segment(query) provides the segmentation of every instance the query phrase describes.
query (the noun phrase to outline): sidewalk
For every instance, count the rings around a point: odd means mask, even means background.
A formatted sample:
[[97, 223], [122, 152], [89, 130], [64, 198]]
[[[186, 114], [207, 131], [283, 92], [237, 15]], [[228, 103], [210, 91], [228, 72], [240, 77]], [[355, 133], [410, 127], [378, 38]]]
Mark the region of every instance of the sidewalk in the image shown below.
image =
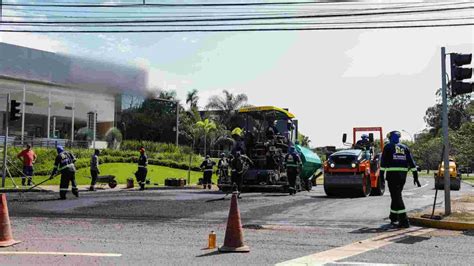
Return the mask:
[[436, 207], [433, 218], [432, 220], [431, 217], [432, 208], [425, 209], [424, 211], [418, 213], [414, 213], [410, 215], [410, 222], [415, 225], [442, 229], [455, 230], [474, 230], [474, 196], [472, 193], [471, 195], [467, 195], [458, 199], [452, 200], [451, 208], [452, 212], [450, 216], [444, 216], [444, 208]]

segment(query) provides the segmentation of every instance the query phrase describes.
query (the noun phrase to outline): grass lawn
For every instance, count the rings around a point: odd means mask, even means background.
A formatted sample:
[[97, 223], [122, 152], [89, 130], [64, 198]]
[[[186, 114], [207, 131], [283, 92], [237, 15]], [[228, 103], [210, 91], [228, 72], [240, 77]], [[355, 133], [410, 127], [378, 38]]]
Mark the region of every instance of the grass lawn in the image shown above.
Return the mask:
[[462, 174], [462, 180], [465, 181], [470, 182], [468, 183], [474, 184], [474, 174], [469, 174], [469, 176], [466, 175], [468, 174]]
[[[114, 175], [119, 184], [126, 184], [126, 178], [133, 177], [136, 183], [134, 174], [137, 169], [137, 165], [129, 163], [108, 163], [100, 165], [101, 176], [106, 175]], [[181, 178], [188, 179], [188, 170], [176, 169], [162, 166], [150, 165], [149, 164], [147, 178], [150, 179], [152, 185], [158, 182], [160, 186], [164, 185], [164, 178]], [[81, 168], [76, 173], [76, 180], [79, 185], [90, 185], [90, 172], [89, 168]], [[199, 178], [202, 178], [202, 172], [191, 171], [190, 180], [191, 180], [190, 184], [197, 184]], [[60, 181], [60, 176], [56, 176], [54, 179], [44, 183], [44, 185], [59, 185]], [[32, 179], [34, 183], [38, 183], [46, 179], [48, 176], [36, 176]], [[13, 187], [11, 180], [7, 177], [6, 183], [6, 187]], [[18, 186], [22, 184], [20, 178], [15, 178], [15, 182]], [[213, 182], [217, 184], [217, 176], [213, 175]]]

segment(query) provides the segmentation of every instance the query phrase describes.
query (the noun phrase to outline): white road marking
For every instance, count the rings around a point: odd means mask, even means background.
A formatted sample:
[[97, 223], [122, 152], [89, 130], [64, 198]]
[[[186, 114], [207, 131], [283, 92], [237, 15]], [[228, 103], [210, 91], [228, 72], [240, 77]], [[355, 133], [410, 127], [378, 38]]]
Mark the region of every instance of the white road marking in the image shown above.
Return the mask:
[[408, 265], [406, 264], [391, 264], [375, 263], [357, 262], [334, 262], [330, 264], [339, 265], [363, 265], [368, 266], [372, 265], [383, 266], [393, 266], [404, 265]]
[[111, 253], [85, 253], [65, 252], [43, 252], [23, 251], [0, 251], [0, 255], [43, 255], [64, 256], [79, 256], [100, 257], [121, 257], [122, 255], [123, 254]]
[[421, 189], [429, 185], [429, 181], [426, 181], [428, 182], [420, 187], [416, 187], [411, 189], [405, 190], [402, 192], [408, 191], [406, 192], [411, 191], [413, 191]]
[[399, 230], [382, 234], [372, 238], [360, 241], [344, 246], [324, 251], [310, 255], [291, 260], [276, 264], [278, 266], [288, 266], [293, 265], [297, 266], [302, 265], [323, 265], [327, 263], [331, 263], [350, 257], [383, 247], [408, 236], [419, 236], [436, 230], [437, 229], [414, 227], [411, 228]]

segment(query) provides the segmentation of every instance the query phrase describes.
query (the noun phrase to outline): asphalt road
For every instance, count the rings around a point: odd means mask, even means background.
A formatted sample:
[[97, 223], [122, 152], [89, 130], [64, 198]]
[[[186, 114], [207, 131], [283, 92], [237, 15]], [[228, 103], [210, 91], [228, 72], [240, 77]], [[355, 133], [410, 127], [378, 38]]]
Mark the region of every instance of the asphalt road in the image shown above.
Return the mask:
[[[151, 190], [143, 191], [110, 190], [94, 192], [81, 192], [80, 198], [75, 198], [69, 193], [69, 199], [65, 201], [57, 200], [58, 193], [32, 193], [26, 194], [10, 193], [8, 197], [14, 237], [22, 242], [16, 246], [0, 249], [0, 265], [49, 265], [63, 263], [77, 265], [272, 265], [323, 251], [328, 251], [377, 237], [393, 231], [387, 229], [390, 199], [388, 191], [381, 197], [353, 198], [327, 198], [319, 185], [310, 192], [302, 192], [293, 197], [286, 194], [260, 193], [243, 194], [239, 204], [244, 230], [244, 239], [251, 251], [245, 254], [220, 254], [214, 250], [206, 250], [207, 236], [211, 230], [217, 233], [218, 246], [223, 242], [231, 197], [217, 191], [193, 190]], [[405, 236], [387, 242], [377, 248], [368, 249], [355, 255], [341, 257], [332, 264], [384, 263], [389, 264], [419, 264], [423, 265], [442, 264], [468, 265], [474, 261], [474, 234], [470, 232], [452, 232], [437, 230], [415, 236]], [[422, 188], [416, 188], [409, 181], [403, 194], [408, 210], [421, 210], [432, 204], [434, 194], [432, 179], [422, 179]], [[464, 184], [460, 192], [452, 192], [452, 197], [474, 192], [472, 187]], [[443, 205], [443, 193], [439, 193], [438, 205]], [[14, 252], [28, 252], [21, 254]]]

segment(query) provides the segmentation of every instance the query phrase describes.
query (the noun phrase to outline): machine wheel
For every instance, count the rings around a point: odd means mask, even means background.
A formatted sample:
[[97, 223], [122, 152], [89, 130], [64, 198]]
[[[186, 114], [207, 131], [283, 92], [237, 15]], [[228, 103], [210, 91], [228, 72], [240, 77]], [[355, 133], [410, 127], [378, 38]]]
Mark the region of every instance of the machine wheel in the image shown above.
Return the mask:
[[313, 186], [312, 180], [307, 179], [305, 182], [306, 183], [305, 187], [307, 191], [311, 191]]
[[372, 191], [371, 196], [382, 196], [384, 194], [385, 190], [385, 179], [380, 177], [378, 177], [377, 187], [376, 188], [372, 188]]
[[363, 197], [368, 197], [366, 196], [370, 195], [371, 191], [370, 176], [368, 177], [367, 175], [363, 175], [363, 184], [361, 188], [360, 195]]
[[324, 186], [324, 190], [326, 195], [329, 197], [334, 197], [338, 195], [338, 194], [337, 190], [333, 188], [334, 189], [327, 188], [329, 187]]
[[461, 186], [461, 181], [458, 179], [454, 180], [450, 180], [452, 181], [450, 187], [451, 190], [459, 191]]
[[110, 183], [108, 184], [111, 189], [112, 187], [112, 189], [116, 187], [117, 185], [117, 181], [116, 180], [112, 180], [108, 182]]

